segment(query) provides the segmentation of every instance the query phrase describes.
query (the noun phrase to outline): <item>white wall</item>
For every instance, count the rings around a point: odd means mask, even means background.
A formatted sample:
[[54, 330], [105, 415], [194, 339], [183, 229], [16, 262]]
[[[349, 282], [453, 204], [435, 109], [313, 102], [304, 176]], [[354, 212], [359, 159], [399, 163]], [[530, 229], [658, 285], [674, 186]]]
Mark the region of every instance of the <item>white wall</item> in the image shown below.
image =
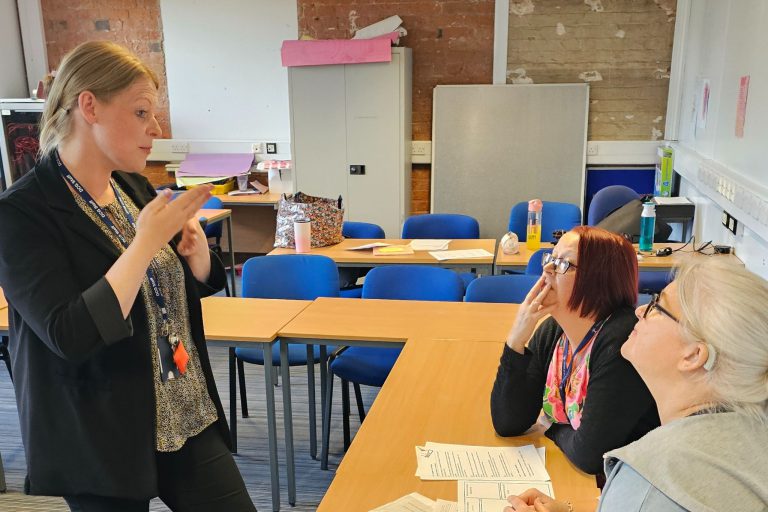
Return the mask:
[[271, 141], [281, 143], [290, 141], [290, 122], [288, 98], [287, 70], [281, 66], [280, 49], [283, 40], [298, 38], [297, 9], [295, 1], [280, 0], [160, 0], [169, 95], [171, 124], [174, 139], [241, 140]]
[[[696, 0], [691, 2], [679, 1], [678, 5], [691, 9], [676, 27], [676, 39], [685, 42], [681, 57], [682, 75], [681, 96], [670, 100], [679, 102], [680, 110], [674, 169], [684, 177], [680, 193], [693, 199], [697, 205], [695, 232], [698, 240], [733, 245], [737, 254], [753, 272], [768, 279], [768, 60], [765, 56], [765, 49], [768, 45], [768, 2], [761, 0]], [[739, 78], [749, 74], [750, 79], [743, 139], [737, 137], [735, 131]], [[711, 90], [706, 125], [695, 123], [701, 109], [701, 87], [704, 79], [709, 80]], [[741, 224], [735, 236], [719, 224], [724, 209], [735, 216]]]
[[24, 63], [24, 58], [19, 27], [16, 0], [0, 0], [0, 98], [25, 98], [29, 96], [26, 83], [26, 73]]

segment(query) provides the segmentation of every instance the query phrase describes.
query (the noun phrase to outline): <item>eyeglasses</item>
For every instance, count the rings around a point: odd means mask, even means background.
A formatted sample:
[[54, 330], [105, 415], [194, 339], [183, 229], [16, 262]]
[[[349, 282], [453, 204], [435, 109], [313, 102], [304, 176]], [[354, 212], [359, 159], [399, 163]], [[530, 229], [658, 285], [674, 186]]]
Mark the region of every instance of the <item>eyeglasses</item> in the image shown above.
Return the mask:
[[542, 259], [542, 265], [543, 267], [551, 263], [554, 265], [554, 269], [556, 273], [563, 274], [567, 272], [569, 268], [578, 268], [578, 266], [562, 258], [554, 258], [552, 253], [546, 253]]
[[659, 300], [660, 294], [656, 293], [652, 295], [651, 301], [647, 305], [642, 318], [645, 319], [648, 315], [651, 310], [656, 309], [660, 312], [674, 321], [679, 323], [678, 319], [666, 309], [659, 305]]

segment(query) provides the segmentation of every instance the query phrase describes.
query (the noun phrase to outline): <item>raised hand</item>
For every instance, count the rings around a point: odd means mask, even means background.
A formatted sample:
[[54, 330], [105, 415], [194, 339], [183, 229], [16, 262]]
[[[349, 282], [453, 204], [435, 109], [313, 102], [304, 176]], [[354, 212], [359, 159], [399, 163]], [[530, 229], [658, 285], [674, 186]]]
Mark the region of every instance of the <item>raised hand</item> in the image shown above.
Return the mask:
[[555, 304], [544, 305], [544, 300], [551, 289], [551, 285], [546, 282], [544, 274], [542, 275], [529, 292], [523, 302], [520, 306], [514, 323], [507, 337], [506, 343], [512, 349], [520, 353], [524, 353], [524, 348], [533, 333], [538, 322], [544, 317], [552, 312], [555, 308]]
[[153, 252], [157, 252], [164, 245], [177, 233], [182, 230], [184, 226], [195, 214], [210, 196], [211, 185], [202, 185], [182, 194], [171, 202], [171, 191], [166, 189], [160, 192], [160, 194], [143, 208], [137, 220], [136, 235], [134, 242], [147, 245]]

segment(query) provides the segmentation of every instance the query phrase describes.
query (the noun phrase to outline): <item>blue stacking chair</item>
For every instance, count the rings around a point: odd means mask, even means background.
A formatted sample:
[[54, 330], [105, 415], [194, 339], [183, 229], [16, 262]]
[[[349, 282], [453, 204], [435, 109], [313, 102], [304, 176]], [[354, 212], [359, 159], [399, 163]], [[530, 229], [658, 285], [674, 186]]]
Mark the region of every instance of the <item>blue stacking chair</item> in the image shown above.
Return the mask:
[[550, 253], [554, 250], [551, 248], [546, 248], [538, 250], [531, 255], [527, 264], [525, 273], [526, 275], [541, 276], [543, 272], [543, 267], [542, 262], [543, 258], [546, 253]]
[[590, 204], [587, 216], [587, 224], [592, 226], [596, 225], [612, 212], [633, 200], [639, 199], [640, 195], [632, 189], [623, 185], [612, 185], [602, 189], [595, 193]]
[[[640, 198], [640, 195], [631, 188], [621, 185], [612, 185], [599, 190], [593, 197], [588, 213], [588, 224], [593, 226], [599, 223], [612, 212], [630, 202]], [[667, 272], [639, 271], [638, 278], [638, 285], [640, 293], [650, 294], [659, 292], [671, 281], [671, 274]]]
[[[204, 230], [206, 237], [209, 241], [209, 247], [212, 250], [223, 260], [223, 251], [221, 247], [221, 242], [223, 227], [223, 219], [209, 224], [206, 224]], [[212, 197], [203, 204], [202, 209], [223, 209], [223, 204], [220, 198], [216, 197]], [[225, 292], [227, 296], [231, 296], [229, 285], [229, 281], [228, 278], [225, 282]], [[235, 268], [230, 270], [235, 273]], [[210, 242], [211, 238], [215, 242]]]
[[[365, 417], [360, 388], [360, 384], [381, 387], [389, 374], [401, 350], [400, 348], [342, 347], [334, 352], [329, 359], [328, 383], [326, 387], [327, 396], [323, 420], [323, 440], [321, 460], [321, 469], [327, 469], [333, 381], [333, 374], [341, 378], [344, 439], [345, 452], [350, 443], [349, 414], [349, 382], [353, 382], [361, 424]], [[438, 301], [461, 301], [464, 293], [464, 287], [461, 278], [453, 271], [436, 267], [415, 265], [393, 265], [373, 268], [368, 274], [363, 286], [362, 299], [388, 299]]]
[[[326, 256], [289, 254], [282, 255], [254, 257], [247, 260], [243, 266], [242, 281], [242, 296], [253, 298], [306, 300], [313, 300], [319, 297], [337, 297], [339, 293], [338, 271], [335, 262]], [[316, 458], [315, 393], [314, 364], [320, 361], [320, 347], [311, 345], [288, 344], [288, 361], [290, 366], [308, 366], [308, 381], [311, 457]], [[244, 372], [244, 362], [261, 365], [265, 364], [262, 349], [236, 348], [233, 353], [237, 360], [241, 398], [242, 416], [248, 417]], [[272, 353], [272, 364], [280, 367], [280, 353], [279, 344], [275, 344]], [[321, 374], [324, 378], [325, 367], [321, 364]], [[306, 363], [311, 357], [311, 364]]]
[[[576, 205], [567, 203], [547, 201], [543, 201], [542, 214], [542, 219], [541, 242], [554, 242], [553, 231], [560, 230], [568, 231], [581, 224], [581, 209]], [[524, 242], [527, 240], [527, 226], [528, 206], [528, 202], [520, 202], [511, 209], [508, 229], [518, 235], [519, 241]]]
[[[344, 221], [342, 229], [342, 234], [345, 238], [360, 239], [381, 239], [385, 238], [385, 231], [378, 225], [373, 223]], [[353, 282], [362, 277], [368, 272], [368, 268], [350, 267], [339, 267], [341, 281]], [[340, 291], [341, 296], [347, 298], [360, 298], [362, 294], [362, 286], [355, 285], [342, 288]]]
[[479, 239], [479, 224], [477, 220], [470, 216], [459, 214], [423, 214], [409, 217], [404, 223], [402, 231], [402, 238], [407, 239]]
[[[476, 239], [480, 238], [478, 221], [473, 217], [461, 214], [425, 214], [408, 217], [403, 226], [402, 239]], [[477, 275], [473, 272], [460, 273], [466, 287]]]
[[526, 296], [540, 277], [536, 275], [515, 274], [505, 275], [487, 276], [476, 279], [469, 285], [466, 291], [465, 298], [466, 302], [511, 303], [519, 304], [523, 302]]

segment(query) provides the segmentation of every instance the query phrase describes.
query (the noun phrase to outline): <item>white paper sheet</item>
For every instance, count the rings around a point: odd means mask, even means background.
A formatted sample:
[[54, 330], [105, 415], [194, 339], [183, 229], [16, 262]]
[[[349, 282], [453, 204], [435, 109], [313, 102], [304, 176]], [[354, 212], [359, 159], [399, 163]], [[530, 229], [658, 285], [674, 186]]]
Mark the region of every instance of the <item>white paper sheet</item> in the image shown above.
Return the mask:
[[439, 261], [458, 259], [483, 258], [484, 257], [493, 257], [493, 254], [483, 249], [469, 249], [465, 250], [457, 250], [435, 251], [430, 251], [429, 254]]
[[653, 198], [654, 203], [658, 205], [683, 205], [694, 204], [686, 197], [664, 197], [660, 196]]
[[432, 239], [418, 239], [410, 241], [410, 245], [414, 251], [436, 251], [447, 250], [451, 241], [452, 240]]
[[459, 512], [459, 506], [457, 502], [453, 502], [440, 499], [438, 499], [434, 507], [433, 512]]
[[544, 481], [551, 480], [534, 445], [518, 447], [488, 447], [444, 444], [428, 442], [424, 447], [416, 446], [417, 468], [416, 475], [423, 480], [457, 480], [461, 479], [484, 480]]
[[434, 512], [435, 502], [432, 500], [418, 493], [411, 493], [385, 505], [371, 510], [368, 512]]
[[505, 507], [510, 506], [506, 498], [511, 495], [518, 495], [530, 488], [536, 488], [549, 496], [554, 498], [551, 482], [545, 481], [537, 482], [533, 481], [521, 482], [493, 481], [459, 480], [458, 485], [458, 502], [459, 512], [503, 512]]

